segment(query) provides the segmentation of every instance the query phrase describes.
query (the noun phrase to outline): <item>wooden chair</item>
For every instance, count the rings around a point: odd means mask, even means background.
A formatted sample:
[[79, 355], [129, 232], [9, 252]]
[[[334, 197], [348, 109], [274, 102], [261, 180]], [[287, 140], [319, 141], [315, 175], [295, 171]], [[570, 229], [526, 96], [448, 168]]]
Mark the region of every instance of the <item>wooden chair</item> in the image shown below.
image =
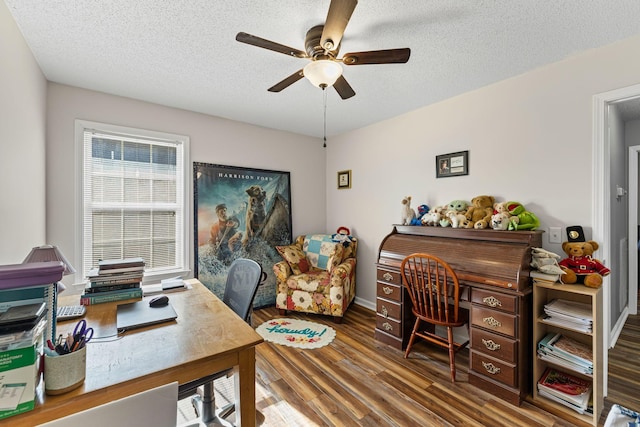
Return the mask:
[[[403, 259], [400, 268], [404, 285], [407, 290], [411, 301], [412, 311], [416, 319], [404, 357], [407, 358], [410, 352], [416, 336], [443, 347], [448, 348], [450, 362], [451, 380], [455, 383], [455, 353], [467, 346], [469, 341], [462, 343], [455, 343], [453, 336], [453, 328], [468, 325], [468, 311], [459, 309], [460, 286], [458, 279], [452, 268], [440, 258], [425, 253], [414, 253]], [[447, 338], [441, 337], [435, 333], [435, 326], [441, 326], [447, 328]], [[423, 322], [429, 323], [428, 328], [420, 328]]]

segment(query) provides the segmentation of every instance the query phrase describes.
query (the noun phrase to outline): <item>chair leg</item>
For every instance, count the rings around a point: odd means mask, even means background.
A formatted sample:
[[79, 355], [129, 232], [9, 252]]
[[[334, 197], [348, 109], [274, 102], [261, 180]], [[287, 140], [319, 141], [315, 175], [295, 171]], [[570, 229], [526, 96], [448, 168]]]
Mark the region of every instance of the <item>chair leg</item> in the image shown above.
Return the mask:
[[455, 382], [456, 371], [455, 364], [455, 349], [453, 337], [453, 327], [447, 327], [449, 356], [450, 362], [451, 382]]
[[404, 358], [407, 359], [410, 352], [415, 339], [415, 335], [419, 328], [420, 320], [421, 319], [417, 318], [409, 340], [405, 353]]

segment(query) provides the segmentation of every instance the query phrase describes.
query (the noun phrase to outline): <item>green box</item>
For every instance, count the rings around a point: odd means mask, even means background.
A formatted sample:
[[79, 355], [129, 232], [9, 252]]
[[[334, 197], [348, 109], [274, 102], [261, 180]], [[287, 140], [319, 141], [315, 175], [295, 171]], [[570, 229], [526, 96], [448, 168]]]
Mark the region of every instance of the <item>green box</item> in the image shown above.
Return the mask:
[[43, 331], [39, 331], [32, 345], [0, 352], [0, 419], [9, 417], [34, 409], [36, 389], [39, 385], [41, 376], [40, 365], [43, 348]]

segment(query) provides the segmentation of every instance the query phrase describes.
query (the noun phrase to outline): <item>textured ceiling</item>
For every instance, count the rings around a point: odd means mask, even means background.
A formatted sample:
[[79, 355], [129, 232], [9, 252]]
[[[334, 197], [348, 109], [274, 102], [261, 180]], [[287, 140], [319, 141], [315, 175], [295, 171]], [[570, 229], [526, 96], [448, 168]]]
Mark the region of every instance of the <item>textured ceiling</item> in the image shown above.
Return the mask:
[[[308, 135], [323, 136], [323, 92], [304, 79], [277, 94], [266, 89], [303, 67], [309, 61], [235, 42], [235, 35], [242, 31], [304, 51], [304, 36], [308, 29], [325, 21], [330, 0], [4, 0], [48, 80], [60, 83]], [[331, 136], [371, 124], [492, 83], [640, 33], [640, 0], [361, 0], [354, 11], [342, 41], [341, 53], [407, 47], [412, 49], [408, 64], [345, 66], [344, 75], [357, 94], [353, 98], [342, 101], [332, 87], [327, 94], [327, 134]]]

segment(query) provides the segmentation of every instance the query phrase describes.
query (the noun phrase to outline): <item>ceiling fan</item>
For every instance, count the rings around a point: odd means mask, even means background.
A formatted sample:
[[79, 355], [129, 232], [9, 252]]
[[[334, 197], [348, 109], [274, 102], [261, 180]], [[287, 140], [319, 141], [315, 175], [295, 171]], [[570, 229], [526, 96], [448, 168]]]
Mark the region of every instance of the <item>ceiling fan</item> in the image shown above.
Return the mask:
[[340, 46], [344, 31], [357, 4], [357, 0], [331, 0], [325, 24], [315, 26], [308, 31], [305, 38], [305, 51], [296, 49], [243, 32], [239, 32], [236, 37], [237, 41], [292, 56], [312, 60], [307, 65], [268, 89], [271, 92], [279, 92], [304, 77], [308, 78], [314, 85], [324, 89], [329, 86], [333, 86], [342, 99], [347, 99], [355, 95], [355, 92], [343, 76], [341, 63], [348, 66], [357, 65], [399, 63], [406, 63], [410, 56], [410, 48], [405, 48], [369, 51], [346, 53], [342, 58], [338, 58]]

